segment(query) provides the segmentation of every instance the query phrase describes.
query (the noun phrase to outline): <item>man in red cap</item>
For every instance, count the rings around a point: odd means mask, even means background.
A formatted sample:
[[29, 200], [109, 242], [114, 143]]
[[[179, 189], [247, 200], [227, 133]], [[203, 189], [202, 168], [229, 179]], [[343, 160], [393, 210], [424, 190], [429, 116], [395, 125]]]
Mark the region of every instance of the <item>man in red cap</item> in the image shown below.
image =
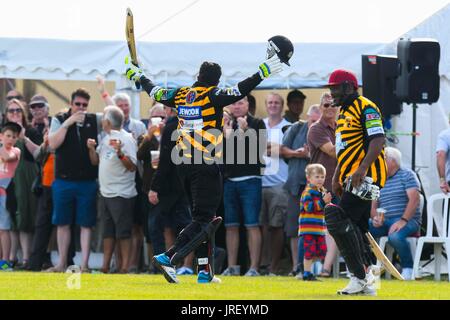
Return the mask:
[[353, 72], [347, 70], [339, 69], [332, 72], [328, 84], [333, 100], [333, 104], [340, 107], [336, 130], [336, 152], [338, 164], [333, 177], [332, 186], [333, 192], [341, 198], [338, 205], [328, 205], [325, 209], [325, 217], [328, 230], [335, 240], [351, 274], [351, 280], [347, 287], [337, 293], [350, 295], [354, 294], [376, 295], [374, 284], [375, 279], [373, 270], [371, 266], [374, 260], [365, 234], [368, 230], [368, 224], [371, 208], [371, 201], [379, 198], [379, 189], [383, 187], [386, 181], [387, 173], [384, 151], [385, 138], [380, 109], [373, 102], [358, 94], [358, 84], [357, 79]]

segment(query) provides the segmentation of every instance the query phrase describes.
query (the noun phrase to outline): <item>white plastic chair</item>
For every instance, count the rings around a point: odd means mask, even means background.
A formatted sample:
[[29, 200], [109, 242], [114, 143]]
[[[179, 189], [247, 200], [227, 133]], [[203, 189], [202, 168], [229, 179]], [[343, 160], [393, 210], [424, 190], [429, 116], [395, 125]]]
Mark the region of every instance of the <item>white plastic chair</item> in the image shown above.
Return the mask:
[[[418, 276], [420, 260], [424, 244], [427, 243], [434, 243], [434, 252], [435, 266], [434, 279], [440, 282], [442, 252], [442, 248], [445, 247], [448, 256], [450, 249], [449, 225], [448, 223], [449, 217], [449, 209], [450, 195], [446, 195], [442, 193], [432, 195], [428, 200], [427, 209], [427, 227], [426, 236], [418, 238], [417, 249], [415, 254], [413, 270], [413, 280]], [[438, 232], [438, 236], [433, 236], [433, 223], [435, 224]], [[450, 260], [447, 256], [447, 269], [450, 273]], [[450, 276], [448, 280], [450, 281]]]
[[[381, 250], [386, 253], [386, 257], [391, 261], [393, 260], [394, 248], [389, 244], [388, 240], [388, 236], [382, 236], [379, 241], [379, 245]], [[408, 241], [413, 258], [414, 258], [416, 250], [418, 238], [418, 236], [412, 236], [405, 239]], [[424, 203], [424, 197], [421, 193], [420, 195], [420, 199], [419, 204], [420, 212], [423, 213]], [[391, 279], [391, 275], [386, 269], [385, 275], [386, 279]], [[381, 262], [377, 260], [377, 265], [381, 267]]]

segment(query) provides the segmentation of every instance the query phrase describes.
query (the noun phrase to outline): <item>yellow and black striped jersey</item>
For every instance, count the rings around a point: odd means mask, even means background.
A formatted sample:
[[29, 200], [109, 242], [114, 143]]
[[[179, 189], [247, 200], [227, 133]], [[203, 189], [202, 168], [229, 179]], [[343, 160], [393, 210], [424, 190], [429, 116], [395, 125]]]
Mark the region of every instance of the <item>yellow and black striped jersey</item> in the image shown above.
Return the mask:
[[184, 87], [179, 89], [176, 94], [174, 100], [178, 115], [178, 128], [180, 136], [177, 141], [177, 145], [183, 156], [191, 158], [196, 150], [201, 152], [204, 160], [213, 160], [213, 157], [218, 158], [222, 157], [222, 146], [223, 136], [222, 132], [223, 124], [223, 108], [213, 106], [209, 97], [208, 93], [217, 87], [208, 87], [196, 86], [194, 87]]
[[[352, 102], [341, 107], [337, 121], [336, 134], [336, 152], [338, 164], [340, 168], [339, 182], [343, 183], [347, 177], [353, 174], [357, 169], [365, 157], [371, 140], [376, 137], [384, 137], [384, 132], [380, 110], [373, 102], [362, 96], [355, 95], [354, 100], [348, 99]], [[373, 179], [374, 184], [383, 187], [386, 181], [387, 175], [387, 168], [385, 158], [384, 149], [371, 165], [367, 172], [367, 176]]]
[[199, 153], [201, 162], [222, 162], [223, 134], [223, 108], [243, 98], [261, 82], [262, 80], [258, 73], [255, 74], [238, 83], [236, 86], [222, 89], [215, 86], [210, 86], [204, 83], [197, 82], [190, 86], [173, 89], [166, 89], [155, 85], [143, 75], [140, 80], [144, 89], [153, 99], [177, 110], [178, 114], [178, 130], [179, 136], [177, 142], [177, 147], [180, 155], [184, 158], [195, 158], [189, 163], [197, 163], [198, 159], [197, 155]]

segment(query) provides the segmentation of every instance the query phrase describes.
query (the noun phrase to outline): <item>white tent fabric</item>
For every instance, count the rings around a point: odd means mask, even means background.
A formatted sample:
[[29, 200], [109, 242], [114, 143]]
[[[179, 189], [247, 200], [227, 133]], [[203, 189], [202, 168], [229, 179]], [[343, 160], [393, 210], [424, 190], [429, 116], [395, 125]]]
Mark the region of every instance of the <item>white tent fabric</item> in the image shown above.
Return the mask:
[[[435, 150], [438, 134], [449, 126], [450, 100], [450, 26], [447, 21], [450, 21], [450, 5], [447, 6], [436, 13], [428, 19], [399, 38], [433, 38], [439, 41], [441, 49], [441, 54], [439, 67], [440, 79], [440, 99], [435, 103], [430, 105], [426, 104], [422, 104], [418, 105], [417, 114], [417, 131], [421, 135], [417, 137], [416, 148], [416, 169], [419, 169], [419, 174], [423, 184], [427, 196], [440, 192], [439, 187], [439, 180], [436, 167], [436, 154]], [[412, 132], [412, 105], [408, 105], [404, 104], [402, 114], [394, 118], [394, 130], [398, 132]], [[412, 149], [412, 138], [409, 136], [399, 136], [399, 142], [396, 146], [402, 151], [404, 164], [409, 167], [411, 165]], [[386, 46], [382, 51], [386, 54], [396, 54], [398, 38], [396, 41]]]
[[[128, 52], [125, 41], [74, 41], [47, 39], [28, 39], [0, 38], [0, 76], [12, 78], [66, 80], [93, 80], [98, 72], [105, 75], [108, 80], [119, 81], [124, 70], [123, 59]], [[221, 64], [223, 75], [221, 85], [232, 85], [257, 71], [259, 64], [265, 59], [266, 43], [160, 43], [140, 42], [137, 46], [138, 53], [146, 72], [155, 83], [171, 87], [189, 85], [195, 80], [200, 64], [204, 61], [213, 61]], [[361, 71], [360, 54], [376, 54], [383, 48], [384, 44], [345, 44], [297, 43], [295, 47], [295, 51], [290, 68], [286, 67], [280, 75], [263, 82], [258, 88], [279, 88], [314, 87], [323, 85], [334, 68], [342, 67], [354, 70], [360, 75]]]

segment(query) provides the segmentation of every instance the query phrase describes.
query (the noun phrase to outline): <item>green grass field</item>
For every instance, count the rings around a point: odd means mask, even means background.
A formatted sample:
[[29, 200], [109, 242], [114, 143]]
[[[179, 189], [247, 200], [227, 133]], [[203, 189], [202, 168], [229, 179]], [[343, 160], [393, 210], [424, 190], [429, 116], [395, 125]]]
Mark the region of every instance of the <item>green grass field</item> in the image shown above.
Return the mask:
[[310, 299], [315, 300], [340, 299], [380, 299], [384, 300], [395, 299], [450, 299], [450, 283], [446, 281], [438, 282], [424, 280], [407, 282], [382, 280], [377, 297], [342, 297], [336, 295], [336, 291], [347, 285], [348, 279], [327, 279], [321, 282], [304, 282], [291, 277], [221, 277], [223, 283], [201, 285], [197, 284], [194, 276], [180, 276], [180, 284], [168, 284], [161, 275], [123, 275], [81, 274], [80, 289], [68, 289], [67, 284], [69, 274], [57, 274], [14, 272], [2, 272], [0, 276], [0, 299], [30, 299], [34, 300], [47, 299], [127, 299], [138, 300], [142, 299], [175, 300], [189, 299], [194, 300], [245, 300], [249, 299], [280, 300], [299, 300]]

